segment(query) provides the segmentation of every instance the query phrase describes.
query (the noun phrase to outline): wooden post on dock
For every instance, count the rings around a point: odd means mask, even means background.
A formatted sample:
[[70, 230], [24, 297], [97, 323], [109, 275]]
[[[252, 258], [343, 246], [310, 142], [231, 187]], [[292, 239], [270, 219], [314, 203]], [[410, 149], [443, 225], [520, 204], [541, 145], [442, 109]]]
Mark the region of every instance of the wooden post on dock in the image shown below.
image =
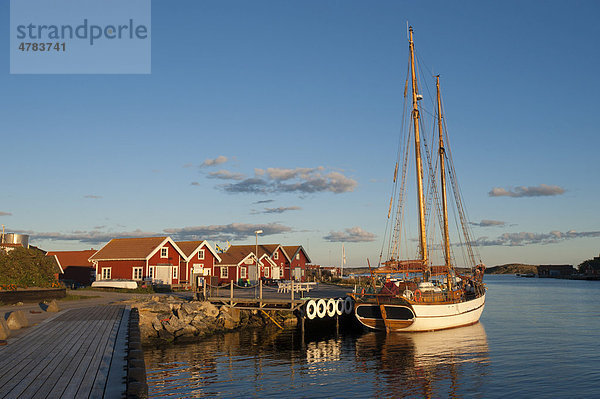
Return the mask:
[[291, 296], [291, 300], [290, 307], [293, 308], [294, 306], [294, 282], [292, 279], [290, 285]]
[[234, 284], [232, 280], [230, 283], [230, 305], [233, 306], [234, 289]]
[[260, 298], [259, 305], [261, 309], [263, 306], [262, 302], [263, 296], [263, 292], [262, 281], [263, 280], [259, 279], [259, 300]]
[[207, 282], [205, 277], [203, 280], [203, 290], [204, 300], [207, 300], [207, 295], [206, 288]]

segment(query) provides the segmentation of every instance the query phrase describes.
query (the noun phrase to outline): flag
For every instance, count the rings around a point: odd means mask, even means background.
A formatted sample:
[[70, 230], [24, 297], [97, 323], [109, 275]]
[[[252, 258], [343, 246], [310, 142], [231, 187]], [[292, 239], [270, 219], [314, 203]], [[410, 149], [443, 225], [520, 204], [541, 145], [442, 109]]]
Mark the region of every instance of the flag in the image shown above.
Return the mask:
[[342, 265], [345, 265], [346, 264], [346, 260], [344, 244], [342, 244]]

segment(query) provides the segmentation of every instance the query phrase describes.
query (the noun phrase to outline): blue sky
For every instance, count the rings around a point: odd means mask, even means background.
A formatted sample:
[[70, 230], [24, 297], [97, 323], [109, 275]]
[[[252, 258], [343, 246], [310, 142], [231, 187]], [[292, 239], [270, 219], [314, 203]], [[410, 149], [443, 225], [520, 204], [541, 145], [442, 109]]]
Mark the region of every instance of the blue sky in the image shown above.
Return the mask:
[[[377, 260], [383, 238], [400, 126], [407, 59], [406, 20], [413, 26], [419, 59], [442, 78], [446, 116], [456, 168], [475, 236], [483, 245], [480, 250], [484, 263], [494, 265], [512, 262], [577, 264], [600, 253], [598, 154], [600, 131], [597, 124], [600, 61], [598, 1], [495, 2], [321, 1], [256, 1], [152, 1], [152, 72], [148, 75], [10, 75], [8, 40], [0, 41], [0, 121], [3, 173], [0, 195], [0, 222], [7, 230], [31, 233], [31, 243], [47, 250], [98, 248], [111, 237], [168, 234], [177, 239], [207, 239], [211, 242], [254, 243], [254, 229], [263, 228], [262, 242], [305, 245], [315, 264], [338, 264], [343, 242], [349, 266], [364, 266], [366, 258]], [[0, 3], [3, 35], [9, 36], [9, 2]]]

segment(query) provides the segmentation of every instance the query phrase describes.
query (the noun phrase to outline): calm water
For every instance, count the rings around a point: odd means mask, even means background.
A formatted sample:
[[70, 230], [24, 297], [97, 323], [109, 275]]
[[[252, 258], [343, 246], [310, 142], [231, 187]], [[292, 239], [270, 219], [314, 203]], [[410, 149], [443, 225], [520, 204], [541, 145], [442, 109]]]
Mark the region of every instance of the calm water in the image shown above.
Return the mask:
[[600, 397], [600, 282], [573, 281], [502, 276], [486, 276], [488, 291], [486, 307], [480, 323], [474, 326], [432, 333], [394, 334], [343, 332], [336, 336], [334, 329], [306, 335], [304, 340], [296, 330], [277, 332], [239, 332], [213, 337], [200, 343], [159, 349], [146, 349], [145, 355], [150, 395], [156, 397], [297, 397], [324, 398], [367, 397], [474, 397], [478, 398], [503, 397]]

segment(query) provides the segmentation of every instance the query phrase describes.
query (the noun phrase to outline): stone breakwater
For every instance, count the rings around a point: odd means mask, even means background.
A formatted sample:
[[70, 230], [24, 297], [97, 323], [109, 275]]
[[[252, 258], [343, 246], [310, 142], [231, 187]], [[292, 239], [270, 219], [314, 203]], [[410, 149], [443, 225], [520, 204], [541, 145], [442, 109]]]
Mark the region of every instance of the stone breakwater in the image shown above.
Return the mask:
[[279, 323], [291, 324], [296, 323], [296, 318], [291, 313], [277, 312], [270, 312], [268, 317], [262, 312], [254, 310], [241, 310], [224, 306], [218, 307], [206, 301], [187, 301], [171, 296], [153, 296], [146, 300], [130, 302], [130, 306], [137, 309], [139, 313], [139, 326], [141, 342], [145, 344], [194, 340], [211, 334], [230, 331], [244, 327], [261, 327], [275, 325], [270, 318], [274, 318]]

